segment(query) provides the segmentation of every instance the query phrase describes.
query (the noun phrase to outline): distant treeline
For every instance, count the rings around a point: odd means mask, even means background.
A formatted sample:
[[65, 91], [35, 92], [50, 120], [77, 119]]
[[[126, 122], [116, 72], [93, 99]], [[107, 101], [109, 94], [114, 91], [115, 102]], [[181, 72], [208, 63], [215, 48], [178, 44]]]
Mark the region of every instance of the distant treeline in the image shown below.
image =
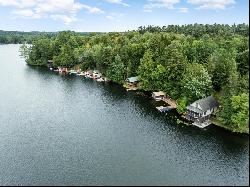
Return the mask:
[[[31, 44], [34, 39], [39, 38], [46, 38], [50, 39], [57, 36], [58, 32], [44, 32], [34, 31], [30, 32], [14, 31], [6, 31], [0, 30], [0, 44], [17, 44], [26, 43]], [[79, 32], [75, 34], [78, 35], [87, 35], [91, 33], [83, 32]]]
[[211, 25], [207, 24], [198, 24], [178, 25], [170, 25], [161, 27], [157, 26], [154, 26], [150, 25], [146, 27], [139, 27], [138, 31], [142, 34], [146, 32], [152, 32], [150, 33], [159, 32], [173, 32], [173, 33], [189, 35], [195, 37], [195, 38], [200, 37], [207, 35], [212, 36], [228, 36], [236, 34], [238, 35], [245, 36], [249, 36], [249, 25], [242, 23], [244, 24], [237, 24], [239, 25], [233, 24], [234, 25], [222, 24], [215, 24]]
[[[207, 24], [199, 24], [195, 24], [181, 25], [170, 25], [161, 27], [157, 26], [151, 26], [153, 25], [139, 27], [137, 31], [141, 34], [143, 34], [146, 32], [154, 33], [157, 32], [166, 32], [170, 33], [183, 34], [187, 36], [191, 36], [195, 38], [199, 38], [208, 36], [212, 37], [216, 37], [220, 36], [225, 37], [233, 36], [234, 35], [249, 36], [249, 25], [245, 24], [246, 23], [236, 25], [236, 24], [231, 25], [225, 24], [215, 24], [211, 25]], [[34, 31], [30, 32], [12, 31], [6, 31], [0, 30], [0, 44], [10, 44], [27, 43], [31, 44], [34, 39], [40, 37], [52, 38], [57, 36], [58, 32], [42, 32]], [[104, 33], [90, 32], [75, 32], [76, 35], [86, 35], [93, 36], [98, 34], [102, 34]], [[131, 30], [127, 32], [132, 32]]]
[[3, 44], [10, 44], [27, 43], [33, 43], [31, 42], [35, 39], [34, 38], [40, 37], [44, 36], [42, 37], [50, 38], [56, 35], [58, 33], [46, 32], [36, 32], [38, 31], [29, 32], [11, 31], [4, 31], [0, 30], [0, 43]]

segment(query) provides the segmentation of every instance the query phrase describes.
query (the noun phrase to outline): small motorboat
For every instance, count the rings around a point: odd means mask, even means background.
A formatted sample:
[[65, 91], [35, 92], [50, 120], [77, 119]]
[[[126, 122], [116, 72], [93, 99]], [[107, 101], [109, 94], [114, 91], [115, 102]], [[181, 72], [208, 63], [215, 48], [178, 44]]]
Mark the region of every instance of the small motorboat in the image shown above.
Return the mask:
[[103, 82], [106, 81], [102, 78], [99, 78], [98, 77], [97, 82]]

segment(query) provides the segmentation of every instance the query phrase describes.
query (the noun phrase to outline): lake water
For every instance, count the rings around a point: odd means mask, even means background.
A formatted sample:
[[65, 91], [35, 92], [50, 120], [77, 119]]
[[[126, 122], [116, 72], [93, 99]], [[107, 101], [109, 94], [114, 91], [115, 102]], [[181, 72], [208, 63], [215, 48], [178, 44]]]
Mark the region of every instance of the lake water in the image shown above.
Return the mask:
[[61, 76], [44, 68], [36, 68], [27, 66], [19, 56], [19, 45], [0, 45], [0, 60], [1, 68], [0, 79], [1, 83], [0, 88], [0, 185], [249, 185], [249, 137], [244, 135], [236, 135], [218, 127], [212, 126], [202, 130], [192, 126], [187, 126], [176, 123], [176, 118], [174, 114], [164, 115], [155, 109], [155, 103], [152, 99], [134, 92], [127, 92], [121, 87], [114, 84], [100, 83], [80, 77], [72, 76]]

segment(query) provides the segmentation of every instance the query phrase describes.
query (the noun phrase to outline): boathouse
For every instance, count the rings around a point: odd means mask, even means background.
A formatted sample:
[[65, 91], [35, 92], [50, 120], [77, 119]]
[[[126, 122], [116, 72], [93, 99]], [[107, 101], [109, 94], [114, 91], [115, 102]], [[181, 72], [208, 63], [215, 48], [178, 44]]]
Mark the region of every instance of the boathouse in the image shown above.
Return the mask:
[[215, 100], [215, 98], [211, 96], [204, 98], [196, 101], [187, 107], [187, 112], [185, 118], [193, 122], [193, 125], [203, 128], [209, 125], [210, 123], [210, 118], [219, 107], [219, 104], [217, 100]]
[[166, 93], [162, 91], [158, 91], [160, 92], [154, 92], [152, 93], [152, 97], [157, 101], [164, 100], [166, 96]]

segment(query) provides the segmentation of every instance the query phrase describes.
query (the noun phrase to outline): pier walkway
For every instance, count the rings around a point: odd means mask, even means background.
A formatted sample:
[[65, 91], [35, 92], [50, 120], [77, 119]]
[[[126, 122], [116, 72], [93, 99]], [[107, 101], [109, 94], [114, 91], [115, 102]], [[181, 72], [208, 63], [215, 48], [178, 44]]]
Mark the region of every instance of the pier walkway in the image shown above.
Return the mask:
[[163, 101], [169, 105], [168, 107], [172, 109], [176, 109], [177, 108], [177, 104], [176, 101], [172, 100], [169, 98], [165, 98], [161, 101]]

